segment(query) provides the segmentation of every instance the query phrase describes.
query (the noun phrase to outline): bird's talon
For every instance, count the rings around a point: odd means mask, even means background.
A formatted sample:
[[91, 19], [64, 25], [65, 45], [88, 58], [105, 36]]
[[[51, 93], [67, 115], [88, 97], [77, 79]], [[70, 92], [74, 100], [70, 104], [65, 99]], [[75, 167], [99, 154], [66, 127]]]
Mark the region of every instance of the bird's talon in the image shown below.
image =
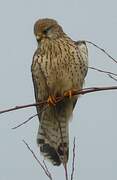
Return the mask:
[[65, 98], [66, 97], [67, 97], [71, 98], [72, 96], [72, 90], [70, 90], [64, 93]]
[[64, 97], [67, 97], [71, 98], [75, 93], [76, 92], [78, 91], [76, 89], [72, 89], [72, 90], [67, 91], [64, 93]]
[[56, 98], [53, 96], [49, 96], [47, 102], [50, 106], [51, 105], [55, 106], [56, 104]]

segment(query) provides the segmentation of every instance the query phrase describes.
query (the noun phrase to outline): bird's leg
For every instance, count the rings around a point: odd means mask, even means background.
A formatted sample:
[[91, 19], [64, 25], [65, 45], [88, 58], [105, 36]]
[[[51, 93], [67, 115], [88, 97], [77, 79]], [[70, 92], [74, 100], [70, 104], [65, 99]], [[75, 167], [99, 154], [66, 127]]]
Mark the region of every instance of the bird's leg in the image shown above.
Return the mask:
[[78, 90], [76, 89], [72, 89], [70, 90], [69, 90], [65, 92], [64, 93], [64, 97], [69, 97], [70, 98], [74, 95], [75, 95]]
[[57, 101], [56, 100], [55, 96], [49, 96], [47, 100], [47, 102], [50, 106], [51, 105], [55, 106]]

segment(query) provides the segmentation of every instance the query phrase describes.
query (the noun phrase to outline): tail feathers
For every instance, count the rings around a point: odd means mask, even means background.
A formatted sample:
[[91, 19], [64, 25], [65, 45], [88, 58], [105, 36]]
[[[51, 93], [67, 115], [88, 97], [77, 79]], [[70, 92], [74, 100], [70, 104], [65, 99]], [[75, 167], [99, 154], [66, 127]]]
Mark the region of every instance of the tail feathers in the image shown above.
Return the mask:
[[37, 138], [37, 143], [40, 147], [40, 151], [46, 159], [50, 160], [51, 161], [53, 165], [59, 166], [62, 162], [63, 164], [66, 163], [68, 160], [68, 156], [69, 150], [68, 146], [69, 142], [68, 135], [68, 122], [64, 122], [66, 121], [62, 122], [61, 123], [61, 131], [57, 122], [55, 123], [48, 122], [48, 126], [45, 126], [46, 123], [40, 124], [40, 125]]
[[41, 146], [40, 147], [40, 151], [45, 157], [45, 158], [49, 159], [52, 163], [54, 165], [58, 166], [62, 163], [61, 162], [60, 158], [57, 152], [54, 147], [50, 146], [50, 145], [46, 143]]

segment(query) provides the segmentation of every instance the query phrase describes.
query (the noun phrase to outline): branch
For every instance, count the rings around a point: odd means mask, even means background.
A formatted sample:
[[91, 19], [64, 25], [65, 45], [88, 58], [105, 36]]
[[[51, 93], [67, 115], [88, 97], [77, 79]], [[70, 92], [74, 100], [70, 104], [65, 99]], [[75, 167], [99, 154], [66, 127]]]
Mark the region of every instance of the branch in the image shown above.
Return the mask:
[[74, 137], [73, 146], [73, 155], [72, 166], [71, 179], [72, 180], [73, 180], [74, 171], [75, 161], [75, 139]]
[[115, 81], [117, 81], [117, 78], [113, 77], [110, 73], [108, 76]]
[[68, 180], [68, 174], [67, 167], [67, 163], [64, 164], [65, 176], [66, 180]]
[[117, 63], [117, 60], [116, 60], [106, 51], [105, 50], [94, 43], [90, 41], [84, 40], [81, 41], [85, 41], [87, 43], [91, 44], [100, 50], [105, 54], [113, 61], [116, 63]]
[[[17, 106], [16, 106], [12, 108], [7, 109], [0, 111], [0, 115], [1, 114], [8, 112], [15, 111], [17, 110], [26, 108], [36, 106], [41, 105], [41, 101], [38, 105], [38, 103], [35, 103], [24, 105], [19, 106], [21, 105]], [[43, 103], [44, 105], [44, 102]]]
[[18, 125], [12, 128], [12, 129], [16, 129], [25, 124], [31, 120], [39, 114], [36, 114], [30, 117], [25, 121]]
[[41, 110], [43, 111], [38, 112], [40, 113], [35, 114], [27, 119], [27, 120], [16, 126], [11, 129], [16, 129], [20, 127], [30, 121], [35, 117], [42, 113], [44, 111], [48, 108], [48, 105], [46, 105], [46, 107]]
[[103, 70], [93, 67], [89, 66], [88, 68], [99, 72], [107, 74], [108, 76], [111, 75], [117, 76], [117, 74], [112, 72]]
[[[86, 88], [79, 90], [74, 91], [72, 95], [72, 96], [77, 95], [81, 95], [79, 94], [83, 95], [94, 92], [103, 91], [113, 90], [117, 90], [117, 86], [109, 86], [105, 87], [94, 87]], [[3, 110], [0, 111], [0, 115], [1, 114], [8, 112], [15, 111], [17, 110], [26, 108], [31, 107], [38, 106], [46, 104], [48, 104], [48, 101], [46, 100], [42, 101], [38, 102], [40, 103], [35, 103], [24, 105], [18, 106], [11, 108]], [[55, 97], [56, 101], [56, 103], [60, 102], [61, 101], [66, 97], [62, 96], [60, 97]]]
[[51, 176], [51, 180], [52, 180], [52, 178], [51, 173], [50, 173], [46, 164], [44, 160], [43, 159], [43, 163], [46, 170], [49, 176], [50, 178]]
[[[47, 175], [50, 180], [52, 180], [52, 178], [51, 174], [48, 170], [47, 165], [46, 167], [44, 162], [44, 165], [41, 163], [33, 151], [29, 146], [25, 140], [23, 140], [24, 143], [28, 149], [32, 154], [35, 159], [44, 171], [46, 175]], [[45, 167], [44, 168], [44, 166], [45, 166]]]

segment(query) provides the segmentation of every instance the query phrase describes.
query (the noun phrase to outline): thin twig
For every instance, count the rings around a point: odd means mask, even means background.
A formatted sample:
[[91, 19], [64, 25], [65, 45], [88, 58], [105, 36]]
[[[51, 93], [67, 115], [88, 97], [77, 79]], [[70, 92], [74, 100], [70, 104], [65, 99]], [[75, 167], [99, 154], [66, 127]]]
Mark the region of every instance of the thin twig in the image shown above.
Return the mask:
[[25, 140], [23, 140], [24, 144], [26, 145], [28, 149], [32, 154], [35, 159], [44, 171], [46, 175], [47, 175], [50, 180], [52, 180], [51, 174], [49, 173], [48, 172], [41, 162], [39, 160], [33, 151]]
[[42, 113], [44, 111], [48, 108], [48, 106], [47, 104], [45, 108], [44, 108], [38, 113], [30, 117], [25, 121], [18, 125], [12, 128], [13, 130], [18, 128], [30, 121], [35, 117]]
[[105, 54], [112, 60], [116, 63], [117, 63], [117, 59], [116, 61], [109, 53], [99, 46], [92, 42], [91, 41], [83, 40], [84, 41], [87, 43], [90, 43], [91, 44], [100, 50]]
[[45, 168], [47, 172], [51, 178], [52, 180], [52, 177], [50, 171], [49, 171], [47, 166], [44, 160], [43, 159], [43, 163]]
[[109, 77], [115, 81], [117, 81], [117, 78], [113, 77], [112, 75], [108, 74]]
[[[72, 94], [72, 96], [81, 94], [82, 95], [94, 92], [101, 91], [116, 90], [117, 90], [117, 86], [108, 86], [106, 87], [94, 87], [86, 88], [76, 91]], [[13, 111], [21, 109], [35, 106], [39, 106], [45, 104], [47, 104], [47, 100], [43, 101], [41, 101], [38, 103], [29, 104], [25, 105], [18, 106], [11, 108], [3, 110], [0, 111], [0, 114], [3, 114], [4, 113]], [[56, 101], [57, 103], [63, 100], [64, 99], [64, 95], [63, 97], [56, 97]]]
[[72, 180], [73, 180], [73, 178], [75, 167], [75, 138], [74, 136], [73, 147], [73, 155], [72, 166], [71, 179]]
[[67, 167], [67, 163], [65, 163], [64, 166], [65, 174], [66, 180], [68, 180], [68, 174]]
[[108, 75], [110, 74], [111, 75], [117, 76], [117, 74], [112, 72], [103, 70], [93, 67], [90, 66], [87, 68], [95, 70], [99, 72], [104, 73]]
[[36, 114], [30, 117], [25, 121], [18, 125], [12, 128], [13, 130], [16, 129], [25, 124], [31, 120], [39, 114]]

